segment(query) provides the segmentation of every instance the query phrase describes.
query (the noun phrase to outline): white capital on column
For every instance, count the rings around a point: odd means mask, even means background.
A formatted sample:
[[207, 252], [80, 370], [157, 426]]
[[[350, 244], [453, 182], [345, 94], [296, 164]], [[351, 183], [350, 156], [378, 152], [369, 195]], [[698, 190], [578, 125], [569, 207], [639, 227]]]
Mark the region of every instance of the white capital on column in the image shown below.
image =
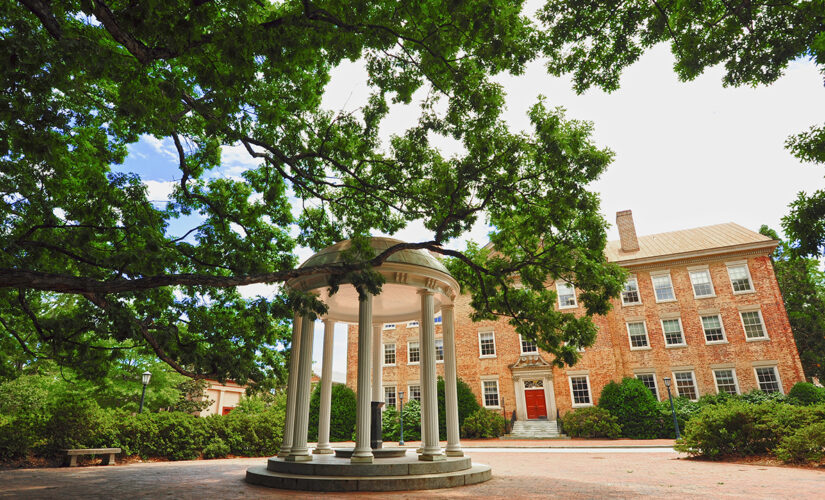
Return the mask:
[[446, 421], [448, 443], [446, 450], [446, 456], [463, 456], [459, 439], [459, 422], [457, 396], [457, 376], [455, 350], [454, 306], [451, 304], [442, 306], [442, 323], [445, 361], [445, 387]]
[[424, 419], [422, 423], [423, 437], [424, 441], [422, 445], [423, 449], [419, 459], [429, 461], [444, 460], [445, 458], [441, 451], [439, 440], [436, 375], [434, 308], [434, 302], [433, 291], [423, 289], [418, 292], [421, 296], [421, 307], [422, 321], [420, 322], [421, 346], [422, 357], [420, 363], [421, 368], [422, 396], [422, 410]]
[[296, 392], [295, 420], [293, 429], [293, 440], [290, 453], [286, 460], [291, 461], [309, 461], [313, 458], [307, 447], [307, 440], [309, 409], [309, 400], [311, 387], [312, 357], [314, 330], [314, 322], [309, 316], [305, 316], [302, 321], [300, 356], [298, 370], [298, 382]]
[[352, 462], [373, 463], [373, 455], [370, 443], [371, 420], [370, 379], [372, 361], [371, 352], [372, 324], [372, 295], [365, 291], [363, 295], [359, 293], [358, 353], [357, 364], [357, 402], [356, 425], [356, 446], [351, 459]]
[[382, 385], [383, 365], [383, 355], [382, 334], [383, 324], [377, 323], [373, 325], [372, 350], [372, 401], [378, 402], [383, 401], [383, 389]]
[[324, 319], [324, 336], [320, 399], [318, 437], [318, 443], [313, 453], [320, 454], [332, 454], [333, 452], [329, 442], [330, 426], [332, 367], [333, 349], [334, 329], [335, 323], [329, 319]]
[[279, 451], [278, 456], [283, 458], [289, 455], [293, 440], [293, 430], [295, 410], [295, 402], [297, 383], [297, 376], [300, 345], [301, 333], [301, 318], [299, 314], [295, 313], [293, 317], [292, 342], [290, 354], [290, 360], [287, 387], [287, 405], [283, 438], [281, 447]]

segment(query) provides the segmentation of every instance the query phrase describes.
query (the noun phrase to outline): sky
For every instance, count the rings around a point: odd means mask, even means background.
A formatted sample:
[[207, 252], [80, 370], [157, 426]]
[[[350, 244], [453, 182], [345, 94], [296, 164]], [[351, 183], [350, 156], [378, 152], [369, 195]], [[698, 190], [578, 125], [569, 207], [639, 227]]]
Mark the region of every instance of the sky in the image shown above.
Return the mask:
[[[825, 114], [825, 89], [822, 76], [810, 61], [793, 62], [780, 80], [769, 86], [730, 88], [722, 87], [723, 68], [713, 68], [692, 82], [680, 82], [673, 70], [674, 59], [667, 46], [661, 45], [650, 50], [635, 64], [624, 71], [620, 90], [609, 94], [594, 88], [582, 95], [575, 95], [569, 78], [548, 76], [540, 60], [529, 65], [523, 76], [496, 76], [507, 92], [506, 119], [514, 130], [528, 130], [527, 109], [543, 94], [549, 107], [561, 106], [567, 110], [567, 117], [594, 122], [594, 142], [615, 152], [615, 160], [604, 175], [590, 187], [601, 195], [603, 215], [612, 225], [617, 211], [632, 209], [638, 235], [646, 235], [732, 221], [756, 232], [763, 223], [781, 232], [780, 221], [798, 192], [825, 188], [825, 168], [801, 163], [783, 148], [786, 138], [821, 122]], [[172, 183], [179, 175], [175, 153], [171, 142], [146, 137], [131, 147], [128, 160], [117, 169], [139, 173], [149, 189], [151, 199], [162, 202], [168, 198]], [[352, 111], [364, 103], [369, 91], [362, 62], [345, 62], [335, 69], [322, 102], [330, 110]], [[255, 164], [240, 147], [224, 149], [222, 168], [213, 175], [235, 177]], [[384, 138], [404, 130], [416, 120], [415, 107], [395, 106], [381, 131]], [[337, 325], [334, 345], [333, 380], [344, 381], [346, 365], [346, 325]], [[448, 243], [453, 248], [463, 248], [469, 238], [484, 245], [489, 228], [480, 222], [465, 238]], [[414, 224], [392, 236], [409, 242], [430, 238], [421, 225]], [[316, 323], [314, 357], [316, 372], [320, 373], [323, 327]], [[262, 285], [244, 288], [245, 295], [270, 294], [273, 288]], [[192, 219], [173, 224], [171, 232], [190, 227]], [[456, 146], [445, 142], [442, 148], [448, 153], [456, 151]], [[619, 238], [614, 226], [607, 231], [610, 240]], [[302, 248], [298, 254], [302, 261], [312, 253]]]

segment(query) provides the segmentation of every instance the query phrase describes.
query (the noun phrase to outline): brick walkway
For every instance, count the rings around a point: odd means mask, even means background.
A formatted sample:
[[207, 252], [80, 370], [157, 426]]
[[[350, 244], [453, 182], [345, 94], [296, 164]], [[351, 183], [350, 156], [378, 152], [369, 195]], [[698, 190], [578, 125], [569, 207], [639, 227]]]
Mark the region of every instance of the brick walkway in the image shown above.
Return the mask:
[[[676, 453], [637, 449], [626, 452], [617, 449], [598, 451], [551, 449], [473, 451], [469, 446], [468, 453], [475, 461], [493, 466], [493, 479], [483, 484], [447, 490], [393, 493], [393, 498], [425, 499], [440, 498], [663, 498], [814, 498], [821, 499], [825, 490], [825, 472], [816, 470], [704, 462], [680, 459]], [[143, 463], [110, 467], [99, 466], [75, 468], [0, 470], [0, 498], [178, 498], [182, 499], [227, 498], [337, 498], [386, 497], [388, 494], [359, 495], [324, 494], [281, 491], [248, 485], [243, 480], [247, 466], [264, 464], [262, 458], [245, 458], [207, 461]]]

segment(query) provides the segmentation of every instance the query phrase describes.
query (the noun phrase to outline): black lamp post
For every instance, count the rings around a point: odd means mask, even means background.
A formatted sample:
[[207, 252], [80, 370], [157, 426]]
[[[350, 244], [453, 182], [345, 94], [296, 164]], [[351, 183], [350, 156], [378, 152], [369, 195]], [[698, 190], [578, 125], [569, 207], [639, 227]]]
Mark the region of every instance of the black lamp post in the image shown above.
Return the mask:
[[142, 393], [140, 401], [139, 412], [137, 413], [142, 413], [143, 406], [145, 397], [146, 388], [149, 382], [151, 377], [151, 372], [147, 371], [142, 374], [142, 382], [143, 386]]
[[671, 392], [671, 379], [668, 377], [664, 377], [663, 379], [667, 389], [668, 393], [674, 426], [676, 435], [676, 439], [680, 439], [680, 431], [677, 418], [676, 416], [675, 409]]
[[400, 409], [399, 413], [400, 425], [400, 437], [399, 446], [404, 446], [405, 444], [403, 434], [403, 405], [404, 391], [399, 391], [399, 401]]

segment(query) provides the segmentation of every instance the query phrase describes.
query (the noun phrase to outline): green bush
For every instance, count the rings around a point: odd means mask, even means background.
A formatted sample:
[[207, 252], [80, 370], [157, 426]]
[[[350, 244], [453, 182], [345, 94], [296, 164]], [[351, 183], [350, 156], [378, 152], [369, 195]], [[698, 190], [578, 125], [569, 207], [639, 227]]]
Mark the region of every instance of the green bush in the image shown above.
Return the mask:
[[[457, 378], [457, 394], [459, 425], [459, 430], [463, 425], [466, 418], [476, 412], [480, 407], [473, 392], [469, 385], [459, 378]], [[440, 440], [447, 440], [446, 427], [445, 381], [442, 377], [438, 377], [437, 384], [437, 396], [439, 427]]]
[[[683, 397], [673, 398], [674, 407], [680, 430], [684, 431], [686, 424], [690, 419], [699, 414], [702, 408], [702, 404]], [[661, 421], [661, 425], [658, 437], [671, 439], [675, 438], [675, 430], [673, 424], [672, 413], [669, 400], [666, 399], [658, 403]]]
[[127, 455], [137, 454], [144, 458], [153, 457], [162, 457], [171, 460], [191, 460], [199, 457], [202, 450], [208, 434], [207, 419], [185, 413], [175, 412], [162, 412], [160, 413], [144, 413], [122, 419], [119, 427], [120, 441], [120, 446]]
[[661, 414], [657, 401], [648, 388], [640, 380], [633, 378], [624, 378], [620, 385], [612, 381], [604, 387], [599, 398], [598, 407], [606, 410], [618, 420], [622, 437], [637, 439], [652, 439], [658, 437], [662, 425]]
[[203, 451], [203, 457], [207, 459], [223, 458], [227, 456], [230, 452], [230, 446], [224, 442], [221, 438], [214, 438], [206, 446]]
[[808, 382], [797, 382], [787, 394], [787, 400], [793, 404], [802, 405], [811, 405], [825, 402], [825, 388], [820, 388]]
[[[333, 384], [331, 390], [330, 442], [350, 440], [355, 430], [357, 402], [355, 392], [344, 384]], [[308, 441], [317, 441], [318, 435], [318, 423], [320, 407], [320, 383], [311, 394], [308, 433]]]
[[572, 437], [597, 438], [609, 438], [613, 439], [621, 437], [621, 428], [616, 417], [612, 415], [609, 411], [599, 407], [584, 407], [568, 412], [562, 416], [562, 420], [564, 432]]
[[464, 436], [468, 438], [490, 438], [502, 436], [504, 432], [504, 417], [496, 412], [484, 408], [480, 408], [466, 418], [461, 429]]
[[221, 439], [229, 448], [228, 453], [239, 456], [263, 456], [276, 454], [282, 442], [285, 413], [282, 407], [274, 406], [253, 414], [245, 411], [238, 412], [234, 410], [226, 415], [214, 415], [206, 418], [209, 434]]
[[47, 413], [36, 412], [34, 413], [25, 413], [15, 416], [0, 415], [0, 461], [27, 457], [30, 453], [39, 452], [47, 448], [48, 441], [45, 427], [49, 417]]
[[113, 411], [105, 411], [100, 408], [95, 401], [77, 398], [74, 394], [70, 393], [54, 402], [50, 412], [51, 416], [45, 424], [44, 432], [48, 439], [45, 452], [54, 455], [59, 449], [78, 448], [88, 448], [111, 447], [113, 442], [117, 441], [116, 419]]
[[[420, 440], [420, 432], [421, 426], [420, 415], [421, 413], [419, 401], [413, 400], [404, 404], [403, 412], [404, 420], [404, 437], [405, 441], [413, 441]], [[400, 441], [400, 426], [399, 413], [396, 408], [389, 407], [384, 409], [382, 417], [382, 437], [384, 441]]]
[[767, 402], [780, 402], [785, 400], [785, 396], [778, 392], [767, 393], [755, 388], [754, 390], [739, 396], [739, 400], [749, 403], [755, 404]]
[[793, 434], [785, 436], [775, 450], [776, 456], [786, 462], [793, 462], [797, 463], [808, 462], [820, 462], [825, 456], [825, 422], [818, 422], [806, 426], [796, 430]]

